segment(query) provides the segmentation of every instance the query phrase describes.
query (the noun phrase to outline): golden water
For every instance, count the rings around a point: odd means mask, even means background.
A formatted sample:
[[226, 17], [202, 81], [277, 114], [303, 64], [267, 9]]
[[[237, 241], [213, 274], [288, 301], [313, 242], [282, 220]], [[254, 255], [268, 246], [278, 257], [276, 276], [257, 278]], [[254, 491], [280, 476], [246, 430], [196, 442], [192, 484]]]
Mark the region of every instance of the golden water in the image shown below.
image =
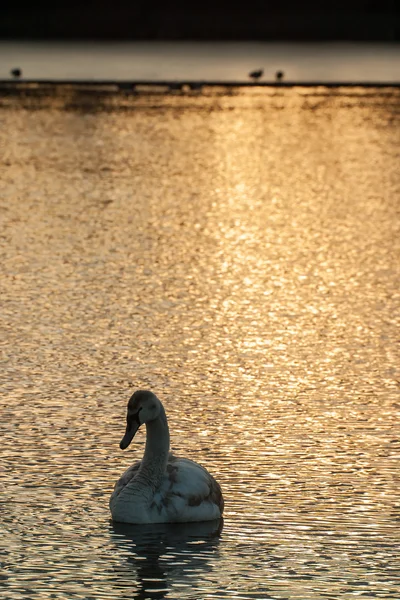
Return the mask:
[[[332, 92], [316, 89], [194, 96], [82, 97], [66, 91], [55, 96], [0, 98], [1, 333], [0, 476], [1, 494], [0, 597], [8, 599], [212, 599], [311, 599], [400, 598], [398, 481], [400, 361], [398, 339], [400, 320], [399, 93], [393, 90]], [[134, 388], [151, 388], [163, 400], [168, 414], [174, 451], [204, 464], [222, 484], [227, 508], [222, 533], [208, 526], [139, 529], [111, 525], [107, 502], [116, 478], [143, 450], [144, 432], [125, 454], [119, 450], [128, 399]]]

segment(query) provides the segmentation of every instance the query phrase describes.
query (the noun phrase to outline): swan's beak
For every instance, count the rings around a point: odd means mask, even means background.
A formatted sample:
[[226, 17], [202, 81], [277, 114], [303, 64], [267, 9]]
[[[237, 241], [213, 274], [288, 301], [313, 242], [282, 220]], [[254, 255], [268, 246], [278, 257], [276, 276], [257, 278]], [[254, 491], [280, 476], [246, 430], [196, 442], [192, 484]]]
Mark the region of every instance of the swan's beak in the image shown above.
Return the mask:
[[123, 450], [127, 448], [131, 442], [138, 430], [141, 424], [139, 420], [138, 413], [134, 415], [128, 415], [127, 424], [125, 434], [122, 439], [120, 443], [120, 448]]
[[132, 427], [127, 426], [125, 434], [122, 439], [120, 443], [120, 448], [123, 450], [127, 448], [131, 442], [139, 428], [137, 424], [132, 424]]

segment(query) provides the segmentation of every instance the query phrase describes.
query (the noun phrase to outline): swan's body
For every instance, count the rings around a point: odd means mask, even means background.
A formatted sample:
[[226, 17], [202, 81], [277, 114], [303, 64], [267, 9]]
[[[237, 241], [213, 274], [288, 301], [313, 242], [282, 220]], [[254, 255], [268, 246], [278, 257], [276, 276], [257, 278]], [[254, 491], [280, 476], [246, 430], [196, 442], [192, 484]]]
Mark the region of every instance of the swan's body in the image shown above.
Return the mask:
[[192, 460], [174, 457], [169, 451], [169, 431], [165, 412], [161, 402], [153, 393], [139, 390], [133, 394], [128, 404], [127, 425], [126, 432], [119, 447], [126, 449], [142, 423], [146, 423], [147, 435], [145, 452], [142, 460], [129, 467], [115, 485], [110, 501], [110, 510], [114, 521], [130, 523], [166, 523], [215, 520], [222, 516], [223, 508], [223, 500], [220, 486], [207, 470]]

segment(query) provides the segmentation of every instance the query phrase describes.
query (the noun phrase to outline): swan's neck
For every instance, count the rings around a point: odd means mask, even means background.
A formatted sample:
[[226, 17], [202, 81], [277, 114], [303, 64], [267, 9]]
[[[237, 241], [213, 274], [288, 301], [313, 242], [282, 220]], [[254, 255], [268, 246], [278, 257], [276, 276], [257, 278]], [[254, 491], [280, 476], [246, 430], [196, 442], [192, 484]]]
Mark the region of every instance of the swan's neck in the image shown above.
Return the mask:
[[146, 423], [146, 442], [144, 455], [138, 472], [132, 483], [141, 488], [147, 488], [154, 491], [160, 484], [166, 469], [169, 454], [170, 442], [169, 430], [166, 416], [163, 407], [158, 418], [150, 422]]

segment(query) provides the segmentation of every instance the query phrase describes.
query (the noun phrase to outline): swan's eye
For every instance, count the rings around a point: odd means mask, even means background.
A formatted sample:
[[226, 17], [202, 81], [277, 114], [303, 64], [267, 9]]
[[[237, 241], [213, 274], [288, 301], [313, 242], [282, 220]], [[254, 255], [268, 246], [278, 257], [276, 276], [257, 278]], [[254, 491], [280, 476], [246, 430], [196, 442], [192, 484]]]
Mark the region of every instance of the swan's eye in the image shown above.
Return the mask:
[[138, 411], [135, 413], [128, 413], [127, 417], [127, 421], [129, 422], [133, 421], [137, 423], [140, 427], [141, 423], [139, 418], [139, 414], [143, 407], [140, 407]]

